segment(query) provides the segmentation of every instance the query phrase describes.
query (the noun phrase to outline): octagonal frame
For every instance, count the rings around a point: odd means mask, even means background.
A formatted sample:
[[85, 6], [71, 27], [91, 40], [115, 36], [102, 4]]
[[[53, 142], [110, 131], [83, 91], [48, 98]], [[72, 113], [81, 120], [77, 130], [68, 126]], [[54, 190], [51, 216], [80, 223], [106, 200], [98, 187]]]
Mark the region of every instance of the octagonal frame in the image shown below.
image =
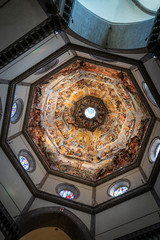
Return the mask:
[[28, 109], [26, 112], [26, 116], [23, 127], [23, 133], [27, 140], [32, 146], [34, 151], [47, 171], [49, 173], [60, 177], [64, 176], [64, 174], [55, 170], [52, 170], [43, 159], [43, 157], [38, 148], [30, 137], [26, 129], [27, 128], [27, 124], [29, 117], [29, 113], [32, 103], [32, 102], [34, 91], [35, 86], [46, 80], [51, 76], [70, 64], [77, 60], [87, 61], [87, 62], [96, 64], [102, 66], [107, 67], [126, 72], [129, 76], [134, 85], [139, 93], [140, 97], [147, 108], [148, 111], [151, 117], [150, 122], [143, 141], [140, 151], [137, 158], [136, 162], [132, 164], [126, 168], [123, 168], [112, 173], [112, 174], [105, 177], [95, 182], [92, 182], [78, 178], [78, 177], [65, 174], [65, 178], [71, 180], [72, 180], [91, 186], [97, 186], [111, 179], [123, 174], [139, 166], [147, 141], [148, 137], [149, 137], [153, 127], [155, 120], [154, 114], [142, 93], [142, 92], [136, 81], [130, 71], [130, 70], [120, 67], [114, 66], [109, 64], [98, 62], [97, 61], [85, 58], [77, 57], [73, 57], [73, 58], [63, 64], [38, 80], [32, 84], [31, 85], [28, 104]]
[[[34, 66], [10, 82], [9, 86], [8, 97], [5, 110], [4, 117], [2, 132], [1, 137], [2, 148], [5, 153], [24, 181], [34, 196], [39, 198], [48, 200], [52, 202], [52, 201], [56, 203], [58, 198], [58, 203], [83, 211], [83, 212], [95, 214], [100, 212], [122, 202], [130, 199], [146, 192], [152, 189], [152, 187], [156, 180], [160, 167], [160, 161], [157, 161], [154, 166], [150, 176], [147, 183], [137, 189], [130, 191], [120, 198], [115, 198], [108, 202], [104, 202], [103, 204], [92, 207], [87, 206], [84, 204], [67, 203], [65, 199], [59, 198], [59, 197], [56, 198], [52, 195], [39, 191], [35, 186], [28, 175], [25, 171], [21, 171], [19, 164], [15, 161], [16, 157], [13, 154], [11, 150], [7, 141], [8, 128], [10, 123], [8, 117], [12, 104], [12, 99], [14, 95], [15, 89], [15, 85], [17, 84], [40, 68], [38, 67], [43, 65], [47, 59], [44, 60]], [[135, 60], [120, 56], [108, 53], [100, 52], [94, 49], [89, 49], [85, 47], [77, 46], [73, 44], [68, 44], [67, 46], [63, 47], [59, 50], [47, 58], [48, 59], [55, 58], [65, 52], [71, 49], [71, 50], [76, 51], [74, 50], [85, 52], [83, 53], [97, 54], [100, 56], [110, 58], [122, 62], [131, 64], [138, 67], [139, 70], [150, 88], [152, 88], [152, 93], [156, 100], [159, 107], [160, 105], [160, 101], [158, 93], [143, 65], [140, 61]], [[151, 125], [153, 128], [156, 119], [154, 114], [150, 107], [148, 107], [149, 111], [152, 117]], [[145, 105], [149, 106], [150, 105], [145, 101]], [[50, 73], [45, 76], [47, 79]], [[24, 127], [23, 129], [23, 134], [25, 134]], [[145, 99], [142, 93], [142, 98]], [[93, 187], [97, 186], [94, 183]], [[37, 150], [35, 147], [35, 153]], [[74, 60], [78, 58], [75, 57]], [[80, 57], [77, 59], [81, 59]], [[108, 66], [111, 67], [111, 65]]]

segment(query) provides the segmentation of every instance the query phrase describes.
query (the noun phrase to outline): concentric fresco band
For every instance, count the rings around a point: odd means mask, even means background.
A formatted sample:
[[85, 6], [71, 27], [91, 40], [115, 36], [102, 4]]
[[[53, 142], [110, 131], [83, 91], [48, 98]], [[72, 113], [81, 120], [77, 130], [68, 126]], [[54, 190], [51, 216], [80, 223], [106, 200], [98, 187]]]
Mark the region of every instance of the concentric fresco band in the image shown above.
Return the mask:
[[101, 99], [91, 96], [85, 96], [85, 97], [76, 102], [75, 103], [73, 116], [75, 120], [75, 125], [80, 128], [85, 128], [91, 131], [93, 131], [98, 127], [103, 124], [104, 124], [105, 118], [107, 113], [107, 109], [105, 105]]
[[[145, 107], [135, 87], [126, 72], [124, 72], [110, 68], [78, 60], [58, 72], [35, 87], [35, 89], [27, 130], [30, 136], [34, 141], [45, 160], [50, 168], [62, 173], [67, 174], [91, 181], [96, 181], [122, 168], [128, 166], [136, 161], [144, 137], [150, 120], [150, 116]], [[90, 115], [86, 116], [86, 108]]]

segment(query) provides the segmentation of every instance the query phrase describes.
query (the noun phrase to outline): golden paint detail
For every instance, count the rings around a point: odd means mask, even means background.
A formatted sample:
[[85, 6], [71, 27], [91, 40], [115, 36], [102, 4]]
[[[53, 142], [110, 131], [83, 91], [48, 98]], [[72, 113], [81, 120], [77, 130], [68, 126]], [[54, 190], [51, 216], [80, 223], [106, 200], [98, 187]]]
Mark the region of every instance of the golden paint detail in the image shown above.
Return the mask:
[[[45, 160], [51, 168], [60, 172], [81, 178], [86, 180], [95, 181], [135, 162], [137, 158], [150, 118], [150, 117], [142, 102], [136, 89], [129, 77], [126, 73], [113, 69], [100, 66], [86, 62], [77, 61], [58, 72], [35, 88], [35, 92], [30, 114], [30, 117], [27, 129], [31, 137], [41, 152]], [[104, 105], [107, 111], [103, 123], [98, 125], [92, 131], [82, 126], [80, 128], [75, 119], [74, 115], [76, 103], [88, 96], [99, 99]]]

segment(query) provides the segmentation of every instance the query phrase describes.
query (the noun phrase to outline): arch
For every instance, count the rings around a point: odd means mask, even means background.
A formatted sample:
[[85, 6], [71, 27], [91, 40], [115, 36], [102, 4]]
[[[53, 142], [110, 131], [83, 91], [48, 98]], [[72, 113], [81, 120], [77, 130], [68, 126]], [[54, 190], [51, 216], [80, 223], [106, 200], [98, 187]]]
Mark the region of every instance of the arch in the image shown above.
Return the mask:
[[20, 230], [18, 238], [19, 239], [25, 235], [26, 234], [36, 229], [44, 227], [53, 227], [55, 226], [59, 228], [65, 232], [71, 239], [80, 240], [91, 240], [90, 232], [89, 231], [85, 224], [74, 214], [70, 211], [64, 208], [58, 207], [42, 207], [44, 208], [39, 208], [31, 211], [23, 215], [18, 219], [17, 223]]
[[23, 236], [20, 240], [45, 240], [43, 239], [50, 240], [72, 240], [65, 232], [60, 229], [56, 227], [43, 227], [45, 228], [41, 228], [34, 230]]

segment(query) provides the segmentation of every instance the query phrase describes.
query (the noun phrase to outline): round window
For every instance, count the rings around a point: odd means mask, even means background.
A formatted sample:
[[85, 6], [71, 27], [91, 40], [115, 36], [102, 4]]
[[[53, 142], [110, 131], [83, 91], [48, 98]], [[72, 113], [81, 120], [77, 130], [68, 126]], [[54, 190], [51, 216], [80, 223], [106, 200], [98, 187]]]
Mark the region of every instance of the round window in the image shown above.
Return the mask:
[[11, 116], [12, 119], [16, 113], [17, 107], [17, 103], [15, 102], [12, 107]]
[[35, 161], [31, 154], [31, 153], [26, 150], [21, 150], [18, 157], [19, 161], [22, 166], [27, 172], [31, 172], [35, 170]]
[[79, 194], [79, 190], [73, 185], [66, 184], [62, 183], [63, 184], [60, 184], [56, 187], [56, 191], [58, 195], [64, 198], [69, 199], [73, 199], [71, 200], [78, 198], [80, 193]]
[[74, 199], [75, 198], [73, 192], [66, 190], [61, 190], [59, 194], [61, 197], [68, 199]]
[[19, 121], [20, 118], [22, 113], [23, 107], [23, 103], [22, 99], [18, 99], [13, 103], [11, 113], [11, 123], [13, 123], [13, 124]]
[[29, 162], [26, 157], [25, 158], [22, 154], [20, 157], [19, 155], [19, 160], [21, 164], [26, 171], [29, 169]]
[[87, 118], [90, 119], [94, 118], [96, 116], [96, 112], [95, 108], [91, 107], [87, 107], [89, 108], [86, 108], [84, 113]]
[[157, 107], [157, 104], [154, 98], [147, 85], [144, 81], [142, 84], [142, 86], [144, 91], [147, 97], [150, 101], [151, 103]]
[[130, 182], [127, 180], [122, 180], [124, 179], [120, 180], [114, 183], [109, 187], [108, 192], [109, 196], [113, 197], [117, 197], [125, 193], [129, 190], [130, 186]]
[[116, 197], [123, 194], [128, 191], [128, 187], [124, 186], [120, 186], [122, 187], [118, 187], [118, 188], [114, 190], [114, 196]]
[[155, 138], [151, 143], [150, 147], [149, 148], [149, 158], [150, 162], [155, 162], [157, 159], [158, 155], [160, 152], [160, 138]]
[[35, 75], [38, 75], [44, 73], [48, 71], [52, 68], [58, 64], [58, 59], [55, 59], [53, 60], [46, 65], [35, 72]]

